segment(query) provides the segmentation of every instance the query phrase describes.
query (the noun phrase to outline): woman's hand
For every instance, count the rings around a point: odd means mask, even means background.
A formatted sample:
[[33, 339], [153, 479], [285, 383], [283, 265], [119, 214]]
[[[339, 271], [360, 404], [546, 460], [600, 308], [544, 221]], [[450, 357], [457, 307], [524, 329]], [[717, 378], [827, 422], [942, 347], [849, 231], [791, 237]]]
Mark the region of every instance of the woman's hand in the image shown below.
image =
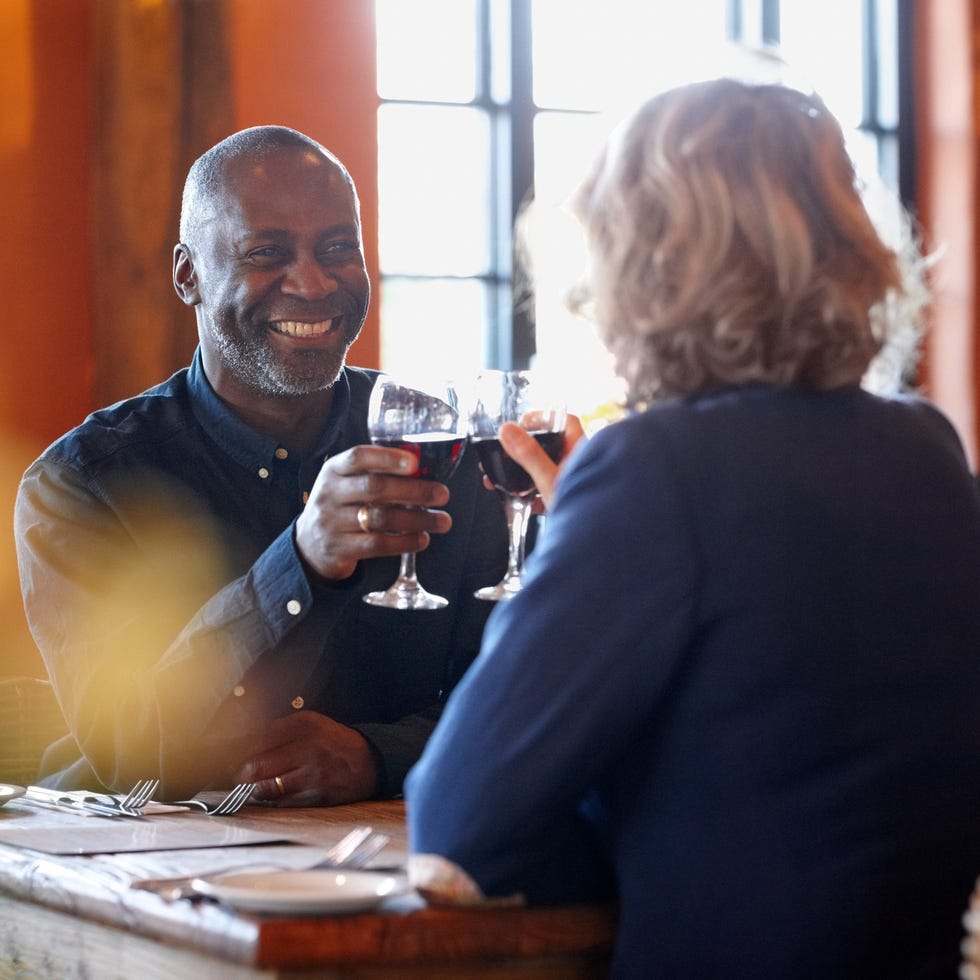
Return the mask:
[[535, 438], [515, 423], [504, 423], [499, 430], [500, 443], [507, 454], [524, 468], [532, 478], [541, 499], [535, 502], [534, 513], [539, 513], [551, 505], [558, 476], [564, 462], [580, 439], [584, 437], [584, 430], [578, 417], [570, 414], [567, 418], [562, 453], [558, 463], [553, 462]]

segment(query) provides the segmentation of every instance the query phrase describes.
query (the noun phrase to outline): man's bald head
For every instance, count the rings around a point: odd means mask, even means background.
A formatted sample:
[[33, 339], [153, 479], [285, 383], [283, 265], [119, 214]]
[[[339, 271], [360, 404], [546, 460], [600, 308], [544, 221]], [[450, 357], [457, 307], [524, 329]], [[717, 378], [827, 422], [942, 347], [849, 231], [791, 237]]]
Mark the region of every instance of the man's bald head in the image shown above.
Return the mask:
[[287, 127], [270, 125], [249, 128], [235, 133], [218, 143], [199, 157], [191, 166], [184, 185], [179, 229], [180, 241], [192, 247], [196, 245], [200, 226], [214, 213], [215, 204], [221, 193], [226, 172], [229, 165], [240, 160], [259, 161], [265, 156], [283, 149], [294, 148], [308, 150], [330, 161], [340, 172], [349, 186], [357, 206], [356, 189], [348, 171], [337, 157], [316, 141], [296, 130]]

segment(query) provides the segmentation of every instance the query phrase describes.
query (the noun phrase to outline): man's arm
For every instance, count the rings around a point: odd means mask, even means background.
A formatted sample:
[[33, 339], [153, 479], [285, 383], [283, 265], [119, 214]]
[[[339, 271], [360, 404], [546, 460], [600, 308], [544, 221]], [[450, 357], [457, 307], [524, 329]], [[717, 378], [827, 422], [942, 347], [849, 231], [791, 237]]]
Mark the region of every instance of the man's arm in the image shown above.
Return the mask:
[[[222, 535], [177, 486], [136, 507], [66, 463], [44, 458], [27, 472], [18, 498], [16, 520], [23, 589], [28, 617], [76, 740], [102, 784], [120, 788], [149, 773], [162, 776], [166, 792], [183, 796], [215, 781], [228, 782], [244, 772], [269, 784], [267, 796], [279, 796], [274, 773], [257, 760], [304, 772], [303, 801], [332, 802], [399, 793], [404, 773], [421, 751], [439, 713], [437, 678], [429, 707], [418, 707], [392, 722], [366, 721], [352, 729], [320, 714], [314, 742], [306, 722], [276, 718], [298, 718], [296, 691], [314, 691], [323, 648], [342, 646], [364, 587], [361, 575], [330, 584], [311, 581], [293, 541], [293, 526], [279, 535], [243, 573], [209, 546]], [[457, 677], [476, 652], [487, 607], [471, 598], [472, 589], [489, 580], [487, 562], [499, 561], [504, 538], [500, 516], [472, 473], [473, 491], [459, 496], [480, 501], [461, 521], [452, 541], [454, 577], [465, 567], [477, 572], [463, 579], [453, 611], [454, 635], [434, 650], [422, 639], [412, 656], [451, 659]], [[288, 732], [295, 732], [289, 758], [281, 758]], [[338, 504], [337, 520], [357, 521]], [[350, 538], [375, 538], [340, 527]], [[398, 479], [418, 489], [424, 481]], [[352, 710], [346, 719], [353, 725], [360, 715]], [[335, 643], [328, 639], [345, 622]]]
[[[140, 490], [124, 501], [102, 492], [71, 466], [44, 459], [33, 465], [23, 479], [14, 516], [26, 614], [73, 734], [102, 783], [117, 788], [150, 774], [163, 776], [165, 788], [176, 793], [197, 790], [237, 763], [238, 739], [264, 719], [263, 703], [248, 690], [238, 692], [241, 680], [262, 655], [289, 637], [299, 651], [313, 602], [312, 591], [287, 530], [272, 542], [246, 574], [229, 579], [228, 558], [213, 546], [221, 537], [208, 519], [175, 487]], [[349, 598], [341, 591], [318, 605], [316, 630], [327, 628]], [[282, 674], [303, 670], [307, 657], [283, 655]]]

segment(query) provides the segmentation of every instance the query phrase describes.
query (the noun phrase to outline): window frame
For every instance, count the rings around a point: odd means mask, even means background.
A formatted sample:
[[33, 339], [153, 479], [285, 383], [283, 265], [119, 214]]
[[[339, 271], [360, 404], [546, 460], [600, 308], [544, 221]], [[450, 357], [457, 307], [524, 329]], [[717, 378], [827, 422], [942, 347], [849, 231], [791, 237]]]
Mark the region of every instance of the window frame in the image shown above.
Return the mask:
[[[381, 272], [381, 291], [387, 282], [463, 278], [482, 282], [487, 295], [487, 333], [483, 347], [486, 367], [525, 369], [530, 365], [536, 349], [532, 307], [526, 289], [514, 279], [521, 274], [512, 233], [524, 204], [534, 194], [534, 126], [538, 112], [576, 112], [549, 106], [540, 108], [533, 100], [532, 29], [532, 0], [475, 0], [478, 21], [476, 35], [476, 95], [469, 103], [380, 97], [380, 104], [469, 106], [487, 113], [489, 119], [491, 204], [487, 218], [487, 232], [490, 236], [490, 267], [483, 275], [465, 276]], [[906, 208], [915, 212], [916, 194], [912, 25], [914, 0], [861, 0], [863, 108], [860, 129], [876, 139], [880, 164], [884, 147], [893, 144], [897, 169], [897, 194]], [[781, 0], [727, 0], [725, 31], [729, 41], [779, 46]], [[885, 124], [881, 118], [879, 8], [881, 2], [895, 4], [897, 49], [893, 54], [898, 85], [896, 123]], [[493, 98], [494, 46], [505, 43], [509, 68], [505, 100]], [[494, 35], [499, 26], [492, 16], [495, 3], [506, 3], [508, 32], [504, 39]]]

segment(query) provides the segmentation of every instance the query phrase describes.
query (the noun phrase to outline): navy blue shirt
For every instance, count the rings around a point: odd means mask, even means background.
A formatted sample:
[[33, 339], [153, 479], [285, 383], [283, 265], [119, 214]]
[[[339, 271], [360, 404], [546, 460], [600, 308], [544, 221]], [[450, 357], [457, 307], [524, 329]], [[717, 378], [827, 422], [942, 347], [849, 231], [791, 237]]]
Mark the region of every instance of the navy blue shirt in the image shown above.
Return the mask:
[[383, 766], [381, 795], [395, 795], [437, 720], [445, 696], [475, 655], [491, 604], [472, 598], [473, 590], [499, 580], [506, 563], [506, 531], [501, 507], [482, 486], [474, 454], [466, 453], [450, 484], [453, 528], [418, 556], [418, 575], [426, 587], [451, 599], [445, 611], [406, 612], [367, 606], [360, 598], [367, 591], [386, 588], [397, 575], [397, 558], [362, 561], [350, 580], [327, 584], [305, 568], [294, 544], [294, 524], [325, 458], [367, 441], [366, 405], [376, 372], [347, 367], [342, 374], [316, 450], [306, 459], [293, 458], [276, 440], [251, 430], [215, 396], [197, 354], [191, 366], [146, 392], [95, 413], [52, 445], [29, 469], [20, 486], [15, 519], [22, 588], [28, 619], [74, 737], [56, 756], [49, 784], [123, 786], [138, 778], [161, 774], [165, 785], [190, 789], [204, 777], [221, 778], [206, 757], [233, 739], [293, 710], [312, 709], [358, 729], [369, 740]]

